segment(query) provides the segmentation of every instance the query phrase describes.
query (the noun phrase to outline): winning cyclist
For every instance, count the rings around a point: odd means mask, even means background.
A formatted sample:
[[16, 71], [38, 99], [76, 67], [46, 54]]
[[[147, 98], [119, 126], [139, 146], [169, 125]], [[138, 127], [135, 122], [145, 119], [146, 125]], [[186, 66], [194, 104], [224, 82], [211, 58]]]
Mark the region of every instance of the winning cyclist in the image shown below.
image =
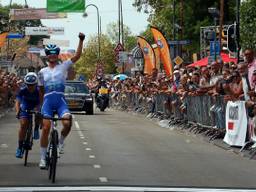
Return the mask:
[[[37, 75], [33, 72], [29, 72], [24, 78], [24, 82], [26, 86], [22, 87], [18, 92], [16, 96], [15, 108], [16, 110], [16, 117], [20, 119], [20, 127], [18, 137], [18, 147], [16, 151], [16, 157], [18, 158], [22, 158], [23, 156], [23, 149], [22, 151], [23, 144], [25, 137], [27, 127], [28, 129], [30, 115], [25, 111], [28, 110], [32, 110], [36, 108], [38, 111], [40, 108], [39, 95], [39, 91], [37, 87], [38, 79]], [[37, 118], [35, 125], [34, 134], [34, 139], [39, 139], [39, 122]]]
[[[79, 33], [79, 44], [75, 56], [68, 60], [62, 63], [58, 63], [58, 56], [61, 49], [55, 45], [48, 45], [45, 47], [45, 51], [48, 61], [48, 66], [40, 70], [39, 73], [40, 99], [42, 104], [41, 112], [44, 117], [53, 117], [53, 112], [56, 111], [59, 117], [67, 119], [72, 117], [68, 109], [64, 96], [65, 82], [67, 74], [68, 68], [80, 58], [82, 51], [83, 43], [85, 36], [83, 33]], [[48, 138], [51, 126], [51, 121], [47, 119], [43, 119], [42, 132], [40, 142], [41, 147], [40, 150], [40, 161], [39, 166], [42, 170], [46, 168], [46, 161], [45, 159], [47, 150], [48, 142]], [[63, 153], [64, 140], [70, 132], [72, 124], [70, 120], [62, 120], [63, 128], [60, 135], [59, 144], [60, 153]]]

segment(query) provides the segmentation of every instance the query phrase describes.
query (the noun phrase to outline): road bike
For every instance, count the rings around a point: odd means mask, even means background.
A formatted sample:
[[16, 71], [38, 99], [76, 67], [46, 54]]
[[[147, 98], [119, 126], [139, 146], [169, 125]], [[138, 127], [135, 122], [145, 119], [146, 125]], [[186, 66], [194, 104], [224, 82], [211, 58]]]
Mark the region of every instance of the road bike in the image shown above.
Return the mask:
[[51, 120], [51, 127], [49, 143], [48, 145], [46, 157], [46, 168], [48, 171], [48, 178], [53, 182], [51, 183], [55, 183], [56, 177], [56, 172], [57, 162], [59, 157], [58, 150], [59, 140], [57, 128], [57, 121], [62, 120], [67, 120], [71, 121], [72, 119], [72, 117], [68, 118], [64, 118], [48, 117], [42, 117], [45, 119]]
[[34, 131], [33, 126], [34, 128], [33, 123], [33, 121], [36, 117], [36, 115], [40, 115], [41, 114], [37, 111], [29, 110], [22, 110], [19, 112], [23, 111], [29, 114], [29, 118], [28, 119], [29, 121], [28, 126], [26, 130], [25, 137], [22, 147], [22, 153], [25, 154], [24, 161], [24, 166], [27, 166], [28, 156], [29, 151], [32, 150], [33, 142], [33, 135]]

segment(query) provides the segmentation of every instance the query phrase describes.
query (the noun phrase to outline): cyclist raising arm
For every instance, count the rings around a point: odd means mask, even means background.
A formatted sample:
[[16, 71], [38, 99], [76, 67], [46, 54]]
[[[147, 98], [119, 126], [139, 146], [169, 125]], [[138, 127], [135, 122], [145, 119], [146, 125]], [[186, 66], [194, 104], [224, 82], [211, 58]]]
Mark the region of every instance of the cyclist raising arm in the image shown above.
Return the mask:
[[[39, 73], [40, 99], [42, 103], [42, 107], [41, 112], [44, 117], [53, 117], [53, 113], [55, 110], [60, 118], [71, 118], [71, 115], [69, 111], [64, 97], [64, 93], [66, 76], [68, 68], [80, 58], [82, 51], [83, 43], [85, 36], [83, 33], [79, 33], [79, 44], [75, 56], [68, 60], [62, 63], [58, 63], [58, 56], [61, 49], [55, 45], [47, 45], [45, 48], [45, 52], [47, 56], [48, 62], [48, 67], [41, 69]], [[47, 119], [43, 119], [42, 132], [40, 142], [40, 161], [39, 166], [42, 170], [46, 168], [46, 162], [45, 160], [48, 143], [48, 138], [51, 126], [51, 121]], [[64, 140], [70, 132], [72, 124], [70, 120], [62, 120], [63, 128], [60, 135], [59, 144], [60, 153], [63, 153]]]
[[[28, 129], [30, 115], [25, 111], [28, 110], [32, 110], [36, 107], [38, 111], [39, 109], [39, 91], [37, 87], [37, 84], [38, 80], [37, 75], [33, 72], [29, 72], [25, 77], [24, 79], [25, 87], [20, 88], [16, 96], [15, 106], [16, 112], [16, 117], [20, 119], [20, 126], [18, 140], [18, 147], [16, 151], [16, 157], [18, 158], [22, 158], [23, 156], [23, 149], [22, 151], [23, 144], [25, 137], [27, 127]], [[37, 118], [36, 120], [34, 134], [34, 139], [39, 139], [39, 123]]]

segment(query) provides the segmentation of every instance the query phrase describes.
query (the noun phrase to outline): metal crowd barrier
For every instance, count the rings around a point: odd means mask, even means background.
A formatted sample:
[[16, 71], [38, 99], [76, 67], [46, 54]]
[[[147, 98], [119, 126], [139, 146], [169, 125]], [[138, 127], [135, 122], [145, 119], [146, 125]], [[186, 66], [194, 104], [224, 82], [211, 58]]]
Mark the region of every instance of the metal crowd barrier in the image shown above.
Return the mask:
[[[226, 104], [222, 96], [212, 97], [207, 95], [199, 96], [186, 96], [182, 102], [179, 96], [175, 94], [169, 95], [162, 93], [154, 95], [147, 95], [140, 93], [136, 93], [130, 92], [128, 93], [121, 93], [119, 100], [119, 104], [123, 109], [137, 110], [144, 113], [155, 113], [159, 112], [163, 114], [175, 117], [177, 119], [183, 119], [188, 121], [199, 124], [203, 126], [208, 126], [223, 129], [225, 128], [225, 112]], [[165, 106], [171, 106], [171, 113]], [[186, 107], [185, 112], [182, 112], [181, 107]]]

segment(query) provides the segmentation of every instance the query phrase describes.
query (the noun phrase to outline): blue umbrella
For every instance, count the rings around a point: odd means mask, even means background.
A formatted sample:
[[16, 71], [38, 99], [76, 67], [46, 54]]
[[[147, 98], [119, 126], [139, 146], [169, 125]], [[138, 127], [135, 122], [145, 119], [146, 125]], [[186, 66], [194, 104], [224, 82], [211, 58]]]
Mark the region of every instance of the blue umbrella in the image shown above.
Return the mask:
[[119, 74], [115, 76], [114, 75], [113, 80], [116, 80], [118, 78], [121, 80], [126, 80], [124, 79], [128, 78], [128, 76], [124, 74]]

